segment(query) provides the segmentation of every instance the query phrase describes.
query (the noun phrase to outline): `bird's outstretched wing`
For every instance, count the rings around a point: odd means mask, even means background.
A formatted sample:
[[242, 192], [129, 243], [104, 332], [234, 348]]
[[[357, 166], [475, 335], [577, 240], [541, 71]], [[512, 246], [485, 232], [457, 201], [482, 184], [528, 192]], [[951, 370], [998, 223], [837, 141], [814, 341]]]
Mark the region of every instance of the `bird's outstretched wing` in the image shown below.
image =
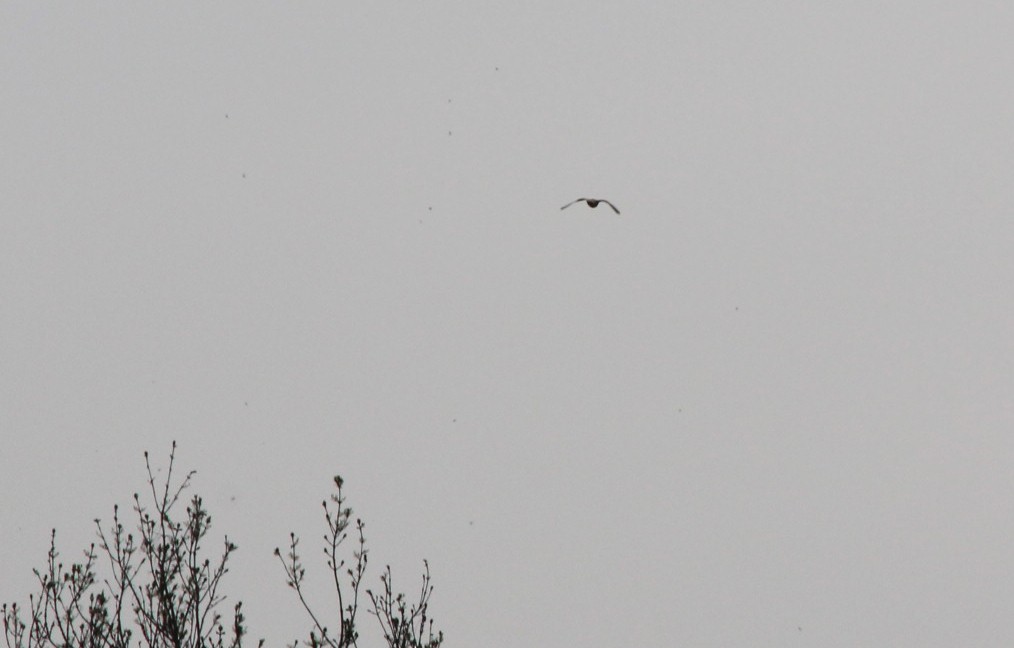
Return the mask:
[[587, 199], [583, 198], [579, 198], [567, 204], [562, 207], [561, 206], [561, 210], [565, 209], [572, 205], [583, 201]]
[[620, 211], [609, 201], [604, 199], [600, 199], [600, 202], [602, 202], [610, 206], [616, 214], [620, 215]]

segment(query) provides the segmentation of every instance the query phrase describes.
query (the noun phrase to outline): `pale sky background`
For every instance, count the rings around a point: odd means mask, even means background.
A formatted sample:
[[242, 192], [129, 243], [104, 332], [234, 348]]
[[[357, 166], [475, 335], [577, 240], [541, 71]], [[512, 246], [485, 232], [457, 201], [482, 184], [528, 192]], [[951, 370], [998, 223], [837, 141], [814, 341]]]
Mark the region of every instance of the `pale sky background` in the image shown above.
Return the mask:
[[[251, 634], [276, 648], [304, 633], [304, 619], [271, 552], [297, 530], [323, 607], [330, 603], [320, 551], [320, 503], [339, 471], [372, 547], [371, 584], [390, 561], [398, 588], [415, 592], [425, 557], [436, 585], [431, 609], [451, 648], [669, 646], [1008, 646], [1014, 644], [1014, 253], [1014, 5], [1006, 2], [422, 2], [0, 3], [0, 548], [0, 600], [26, 600], [53, 526], [68, 561], [94, 537], [92, 523], [144, 486], [143, 450], [164, 466], [172, 438], [214, 517], [212, 551], [226, 532], [239, 546], [224, 592], [245, 601]], [[624, 214], [581, 206], [558, 209], [578, 196], [608, 197]], [[371, 618], [365, 617], [364, 647], [380, 644]]]

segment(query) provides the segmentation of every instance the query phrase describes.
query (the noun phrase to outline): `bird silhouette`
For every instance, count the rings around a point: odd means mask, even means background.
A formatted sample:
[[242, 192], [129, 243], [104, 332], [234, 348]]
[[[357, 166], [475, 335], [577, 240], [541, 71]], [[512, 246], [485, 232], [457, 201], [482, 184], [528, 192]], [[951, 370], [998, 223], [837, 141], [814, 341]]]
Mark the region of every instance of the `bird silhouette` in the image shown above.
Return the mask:
[[596, 208], [601, 203], [607, 204], [616, 214], [620, 214], [620, 211], [609, 201], [604, 199], [586, 198], [579, 198], [561, 207], [561, 210], [565, 209], [579, 202], [584, 202], [591, 208]]

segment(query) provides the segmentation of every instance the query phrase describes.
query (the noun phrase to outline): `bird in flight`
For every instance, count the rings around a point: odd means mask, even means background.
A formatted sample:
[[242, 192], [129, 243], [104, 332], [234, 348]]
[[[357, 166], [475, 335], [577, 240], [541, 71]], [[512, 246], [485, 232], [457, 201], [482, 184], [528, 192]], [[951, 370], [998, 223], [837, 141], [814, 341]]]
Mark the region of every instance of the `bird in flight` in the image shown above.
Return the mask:
[[604, 203], [610, 207], [616, 214], [620, 214], [620, 211], [612, 203], [604, 199], [584, 198], [580, 198], [562, 206], [561, 210], [565, 209], [576, 203], [584, 201], [590, 208], [596, 208], [600, 203]]

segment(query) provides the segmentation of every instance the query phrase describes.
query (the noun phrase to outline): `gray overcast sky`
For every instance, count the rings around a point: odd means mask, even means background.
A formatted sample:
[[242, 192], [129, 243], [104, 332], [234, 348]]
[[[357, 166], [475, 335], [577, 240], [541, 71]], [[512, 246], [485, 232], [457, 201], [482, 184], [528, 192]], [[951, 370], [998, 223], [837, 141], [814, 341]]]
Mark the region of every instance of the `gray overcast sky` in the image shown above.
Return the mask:
[[[144, 486], [143, 450], [164, 466], [172, 438], [215, 518], [215, 530], [240, 544], [226, 590], [245, 600], [252, 633], [280, 646], [306, 627], [270, 551], [296, 530], [312, 558], [323, 530], [319, 506], [336, 471], [346, 476], [352, 506], [366, 519], [373, 579], [391, 561], [397, 585], [414, 591], [424, 557], [430, 560], [436, 589], [431, 610], [453, 646], [993, 646], [1014, 644], [1014, 461], [1013, 226], [1014, 202], [1014, 5], [998, 2], [425, 2], [407, 3], [1, 3], [0, 8], [0, 507], [0, 599], [25, 598], [54, 526], [67, 559], [94, 537], [91, 522]], [[581, 206], [558, 209], [578, 196], [609, 197], [624, 214]]]

